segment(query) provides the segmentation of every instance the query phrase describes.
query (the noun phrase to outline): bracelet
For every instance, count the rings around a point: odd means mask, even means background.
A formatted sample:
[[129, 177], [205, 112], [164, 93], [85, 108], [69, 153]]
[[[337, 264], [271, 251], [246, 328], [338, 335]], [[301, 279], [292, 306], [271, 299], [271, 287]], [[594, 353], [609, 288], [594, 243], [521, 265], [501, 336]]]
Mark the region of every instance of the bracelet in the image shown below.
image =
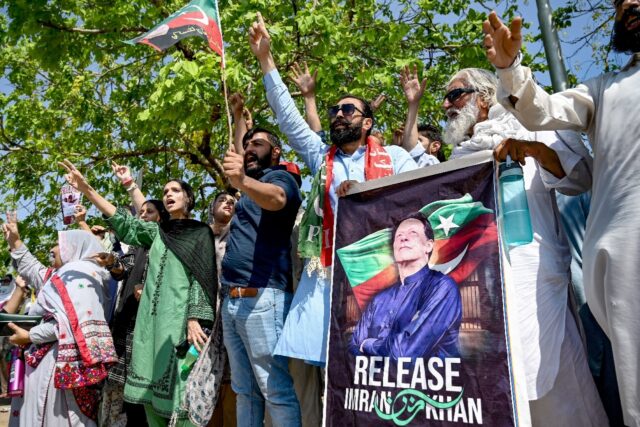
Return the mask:
[[132, 181], [133, 183], [133, 178], [131, 177], [128, 178], [128, 179], [121, 181], [121, 184], [125, 187], [127, 187]]
[[138, 189], [138, 187], [136, 183], [134, 182], [124, 188], [127, 190], [125, 191], [130, 192], [134, 190]]

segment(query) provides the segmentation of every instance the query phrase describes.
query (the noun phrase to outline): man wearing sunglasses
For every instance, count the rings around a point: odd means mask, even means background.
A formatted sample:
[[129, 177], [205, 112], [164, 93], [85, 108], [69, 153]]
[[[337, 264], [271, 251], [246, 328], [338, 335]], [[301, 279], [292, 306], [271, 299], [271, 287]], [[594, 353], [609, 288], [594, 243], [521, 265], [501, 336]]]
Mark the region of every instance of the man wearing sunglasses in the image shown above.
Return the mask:
[[292, 306], [290, 314], [276, 349], [277, 353], [305, 360], [320, 365], [325, 364], [329, 314], [329, 282], [332, 251], [333, 215], [340, 196], [344, 196], [353, 184], [415, 169], [417, 165], [405, 150], [396, 146], [382, 146], [369, 136], [374, 122], [373, 112], [368, 102], [358, 96], [344, 95], [328, 110], [331, 145], [326, 145], [304, 120], [280, 77], [270, 50], [270, 36], [260, 14], [249, 31], [250, 47], [257, 58], [264, 74], [264, 81], [268, 101], [277, 118], [280, 129], [287, 136], [289, 144], [302, 158], [314, 176], [308, 208], [302, 220], [300, 231], [299, 249], [305, 261], [305, 267]]
[[484, 45], [488, 58], [497, 69], [500, 80], [499, 101], [530, 130], [551, 129], [571, 129], [587, 133], [593, 148], [593, 184], [591, 205], [583, 246], [583, 266], [584, 288], [588, 305], [594, 316], [611, 341], [625, 425], [639, 427], [640, 423], [640, 336], [637, 329], [640, 324], [640, 287], [636, 285], [640, 272], [638, 242], [640, 238], [640, 204], [638, 198], [640, 166], [638, 162], [640, 155], [640, 102], [640, 0], [614, 0], [615, 12], [611, 46], [615, 52], [632, 54], [630, 61], [620, 70], [603, 74], [567, 90], [550, 95], [535, 83], [530, 69], [521, 65], [522, 19], [517, 17], [508, 28], [493, 11], [483, 25]]
[[[579, 135], [574, 132], [529, 132], [507, 111], [496, 101], [497, 79], [490, 71], [470, 68], [461, 70], [450, 79], [442, 105], [446, 112], [447, 124], [444, 133], [444, 141], [453, 145], [450, 160], [483, 150], [493, 150], [496, 158], [503, 161], [508, 153], [523, 166], [524, 179], [532, 226], [535, 238], [529, 244], [511, 248], [509, 252], [514, 287], [517, 291], [514, 303], [520, 340], [531, 418], [533, 426], [563, 426], [568, 425], [595, 426], [608, 425], [608, 421], [591, 375], [576, 322], [568, 307], [571, 255], [565, 234], [559, 226], [560, 217], [555, 200], [555, 189], [570, 192], [579, 190], [589, 180], [591, 172], [591, 158]], [[510, 151], [508, 146], [520, 148]], [[509, 145], [516, 140], [519, 145]]]

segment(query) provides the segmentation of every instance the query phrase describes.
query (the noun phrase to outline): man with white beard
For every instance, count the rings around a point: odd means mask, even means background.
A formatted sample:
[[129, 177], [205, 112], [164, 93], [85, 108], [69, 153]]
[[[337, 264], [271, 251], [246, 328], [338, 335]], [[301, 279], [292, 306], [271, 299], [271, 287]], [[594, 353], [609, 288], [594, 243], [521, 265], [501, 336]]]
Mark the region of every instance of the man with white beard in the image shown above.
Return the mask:
[[640, 266], [638, 262], [638, 241], [640, 237], [640, 204], [638, 200], [639, 181], [640, 129], [638, 96], [640, 85], [640, 0], [614, 0], [615, 13], [611, 44], [612, 51], [632, 54], [624, 68], [596, 76], [570, 89], [550, 95], [535, 83], [530, 69], [521, 65], [519, 53], [522, 45], [521, 18], [515, 18], [507, 28], [493, 11], [483, 25], [485, 35], [484, 44], [488, 58], [497, 69], [500, 80], [500, 102], [516, 115], [529, 130], [572, 129], [587, 133], [594, 152], [594, 171], [591, 207], [585, 233], [583, 257], [584, 286], [587, 301], [594, 316], [611, 341], [625, 424], [634, 427], [640, 427], [640, 335], [637, 331], [640, 326], [640, 288], [637, 283]]
[[[568, 307], [569, 268], [571, 256], [566, 238], [560, 226], [560, 218], [555, 202], [554, 187], [569, 193], [581, 190], [583, 182], [590, 186], [591, 170], [591, 159], [578, 134], [547, 132], [531, 133], [521, 126], [517, 119], [496, 102], [497, 79], [487, 70], [469, 68], [460, 71], [452, 77], [447, 86], [443, 107], [446, 111], [447, 123], [443, 136], [444, 143], [453, 145], [451, 160], [480, 150], [495, 150], [496, 156], [505, 156], [508, 141], [517, 140], [525, 143], [516, 145], [525, 148], [510, 153], [514, 161], [518, 161], [522, 164], [534, 238], [531, 244], [510, 248], [509, 255], [516, 298], [514, 302], [517, 315], [532, 424], [536, 426], [601, 426], [609, 424], [589, 370], [576, 322]], [[413, 87], [420, 85], [416, 77]]]

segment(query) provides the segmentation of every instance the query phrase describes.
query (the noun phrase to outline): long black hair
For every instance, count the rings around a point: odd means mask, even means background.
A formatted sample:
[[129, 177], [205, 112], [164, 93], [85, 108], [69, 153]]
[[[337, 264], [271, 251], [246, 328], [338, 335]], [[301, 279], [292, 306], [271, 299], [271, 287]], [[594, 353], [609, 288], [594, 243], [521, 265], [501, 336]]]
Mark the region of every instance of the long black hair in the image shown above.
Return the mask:
[[184, 192], [188, 199], [187, 204], [187, 212], [191, 212], [195, 206], [195, 195], [193, 190], [191, 186], [186, 182], [180, 179], [171, 179], [167, 181], [167, 185], [170, 182], [175, 182], [179, 184], [181, 188]]

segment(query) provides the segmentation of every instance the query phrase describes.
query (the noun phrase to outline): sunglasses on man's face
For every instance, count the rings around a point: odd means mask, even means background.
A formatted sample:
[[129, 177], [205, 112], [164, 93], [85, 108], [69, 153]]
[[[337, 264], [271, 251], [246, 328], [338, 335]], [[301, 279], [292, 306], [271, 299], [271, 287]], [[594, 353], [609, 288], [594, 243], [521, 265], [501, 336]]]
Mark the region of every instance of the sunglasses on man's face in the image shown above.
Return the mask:
[[356, 111], [364, 116], [364, 112], [358, 108], [352, 103], [344, 103], [346, 104], [332, 106], [328, 110], [328, 115], [332, 121], [337, 115], [340, 110], [345, 117], [351, 117]]
[[476, 90], [472, 88], [458, 88], [450, 91], [443, 97], [451, 103], [453, 103], [457, 100], [464, 94], [476, 92]]

